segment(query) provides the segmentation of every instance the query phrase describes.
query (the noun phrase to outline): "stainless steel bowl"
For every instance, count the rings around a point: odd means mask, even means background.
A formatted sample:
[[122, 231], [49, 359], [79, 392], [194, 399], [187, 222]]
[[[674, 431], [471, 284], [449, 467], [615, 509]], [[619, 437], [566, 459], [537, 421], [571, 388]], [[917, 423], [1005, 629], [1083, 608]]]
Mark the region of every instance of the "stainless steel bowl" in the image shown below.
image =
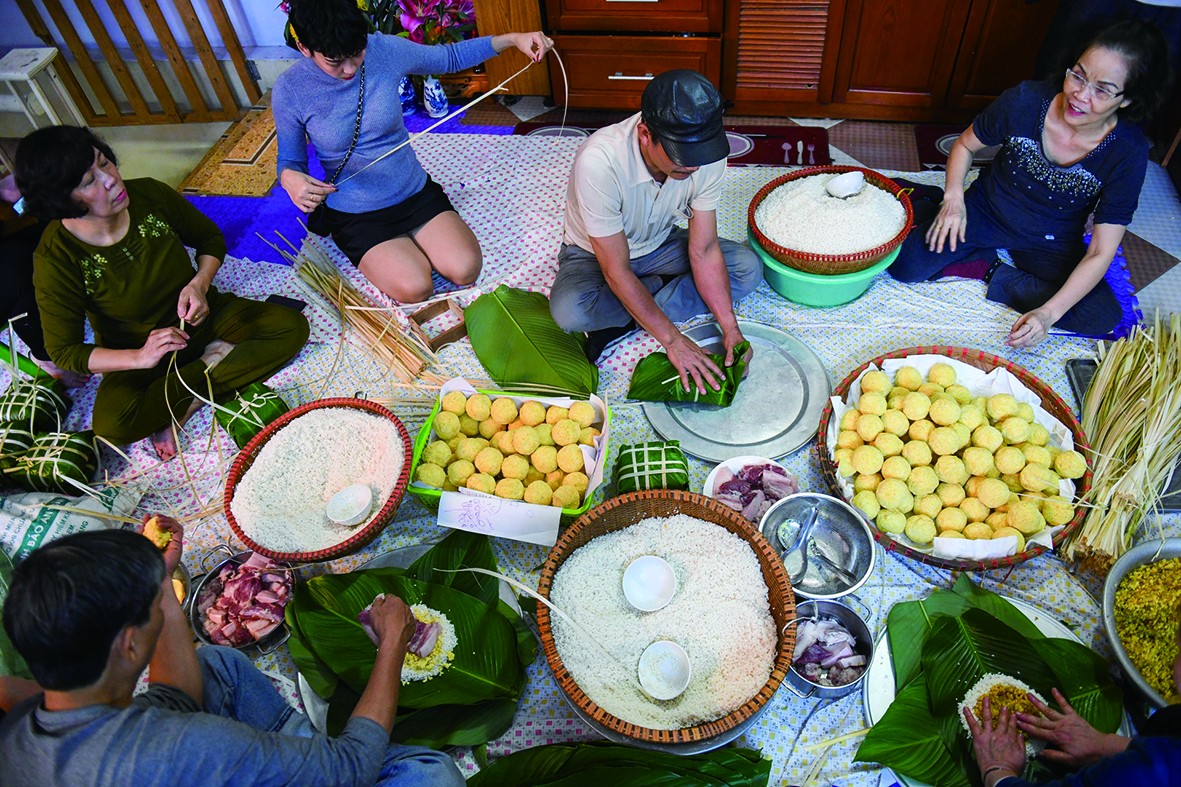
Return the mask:
[[800, 528], [807, 520], [813, 505], [817, 510], [817, 517], [807, 544], [808, 568], [798, 582], [793, 582], [793, 592], [802, 597], [812, 599], [836, 599], [855, 591], [866, 582], [875, 565], [877, 552], [874, 539], [863, 517], [848, 503], [832, 496], [818, 493], [799, 493], [782, 499], [771, 506], [761, 520], [760, 527], [762, 533], [781, 557], [792, 544]]
[[[188, 610], [191, 627], [199, 640], [208, 645], [216, 645], [205, 631], [201, 613], [198, 608], [197, 600], [205, 586], [218, 575], [223, 567], [229, 564], [241, 564], [251, 557], [253, 553], [249, 551], [234, 553], [228, 547], [222, 546], [210, 550], [201, 560], [203, 570], [213, 555], [220, 551], [228, 556], [202, 575], [197, 577], [188, 598]], [[269, 654], [286, 642], [291, 634], [285, 623], [281, 623], [261, 640], [234, 647], [244, 651], [257, 651], [262, 654]]]
[[866, 667], [855, 680], [841, 686], [826, 686], [813, 682], [796, 671], [794, 664], [788, 671], [785, 684], [797, 697], [806, 698], [835, 699], [846, 695], [858, 689], [866, 675], [873, 656], [874, 642], [870, 631], [862, 616], [848, 606], [840, 602], [828, 600], [812, 600], [799, 603], [796, 608], [797, 622], [818, 616], [836, 619], [856, 640], [855, 653], [866, 656]]
[[1155, 708], [1165, 707], [1169, 702], [1150, 686], [1133, 663], [1121, 643], [1116, 629], [1114, 611], [1116, 590], [1127, 574], [1137, 567], [1166, 559], [1181, 558], [1181, 538], [1169, 538], [1162, 540], [1154, 540], [1135, 546], [1121, 557], [1113, 566], [1107, 576], [1103, 591], [1103, 617], [1105, 631], [1122, 671], [1147, 702]]

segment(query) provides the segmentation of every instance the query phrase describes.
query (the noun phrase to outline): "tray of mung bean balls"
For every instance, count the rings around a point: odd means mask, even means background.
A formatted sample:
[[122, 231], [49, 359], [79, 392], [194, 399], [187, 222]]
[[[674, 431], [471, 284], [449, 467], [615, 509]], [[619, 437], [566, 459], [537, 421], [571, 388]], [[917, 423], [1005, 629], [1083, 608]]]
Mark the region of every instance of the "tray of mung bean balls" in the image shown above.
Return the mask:
[[925, 563], [958, 570], [988, 570], [1012, 566], [1055, 548], [1081, 524], [1085, 511], [1078, 503], [1091, 486], [1085, 437], [1072, 411], [1048, 385], [1027, 370], [999, 356], [968, 348], [935, 346], [900, 349], [880, 356], [857, 367], [836, 388], [820, 419], [817, 448], [822, 474], [833, 493], [848, 501], [870, 521], [875, 538], [887, 548]]

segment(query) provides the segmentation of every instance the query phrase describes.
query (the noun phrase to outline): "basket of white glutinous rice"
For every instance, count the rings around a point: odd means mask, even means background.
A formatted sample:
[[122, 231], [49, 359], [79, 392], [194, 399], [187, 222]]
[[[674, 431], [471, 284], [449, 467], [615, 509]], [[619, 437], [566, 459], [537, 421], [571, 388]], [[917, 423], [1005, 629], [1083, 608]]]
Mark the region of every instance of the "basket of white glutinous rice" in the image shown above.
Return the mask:
[[[224, 507], [230, 528], [249, 549], [278, 560], [311, 562], [333, 559], [353, 552], [378, 535], [392, 519], [408, 485], [412, 445], [406, 428], [392, 412], [365, 399], [329, 398], [296, 407], [268, 425], [244, 447], [232, 465], [226, 483]], [[373, 494], [370, 514], [359, 524], [348, 528], [328, 520], [326, 504], [340, 489], [355, 484], [368, 485]]]
[[[778, 556], [752, 523], [724, 504], [695, 493], [655, 489], [618, 496], [590, 510], [566, 530], [551, 551], [541, 573], [538, 591], [563, 613], [538, 605], [538, 621], [543, 650], [559, 685], [574, 706], [599, 725], [636, 741], [659, 744], [706, 743], [756, 715], [768, 703], [788, 671], [795, 642], [795, 605], [790, 583]], [[680, 645], [690, 660], [691, 678], [688, 687], [673, 701], [656, 701], [640, 688], [638, 678], [640, 655], [656, 640], [670, 640]], [[672, 566], [678, 583], [670, 603], [655, 612], [639, 612], [629, 605], [622, 590], [622, 575], [633, 559], [646, 555], [660, 556]]]
[[[830, 275], [848, 274], [866, 269], [883, 260], [899, 248], [913, 222], [913, 211], [909, 198], [902, 188], [881, 173], [858, 167], [834, 165], [799, 170], [774, 179], [757, 192], [749, 205], [748, 218], [751, 235], [767, 254], [787, 266], [808, 273]], [[843, 199], [830, 196], [824, 187], [833, 177], [851, 171], [862, 172], [867, 183], [860, 193]]]

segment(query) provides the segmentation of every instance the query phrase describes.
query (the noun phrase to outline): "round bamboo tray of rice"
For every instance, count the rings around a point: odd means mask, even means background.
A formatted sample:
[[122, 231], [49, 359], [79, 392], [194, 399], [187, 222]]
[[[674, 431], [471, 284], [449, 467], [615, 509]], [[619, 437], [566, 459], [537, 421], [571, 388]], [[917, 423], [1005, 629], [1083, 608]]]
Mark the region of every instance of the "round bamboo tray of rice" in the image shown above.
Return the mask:
[[788, 624], [795, 619], [795, 602], [789, 579], [779, 557], [755, 526], [737, 512], [713, 499], [691, 492], [668, 490], [653, 490], [630, 493], [609, 500], [588, 511], [566, 529], [550, 552], [541, 573], [537, 592], [549, 600], [555, 574], [572, 553], [598, 536], [620, 530], [647, 518], [686, 515], [718, 525], [747, 541], [755, 554], [767, 587], [770, 610], [778, 635], [774, 664], [768, 680], [754, 696], [728, 714], [711, 722], [678, 729], [653, 729], [626, 721], [596, 705], [582, 690], [562, 662], [552, 633], [550, 611], [545, 605], [538, 605], [537, 614], [542, 647], [557, 682], [572, 703], [590, 718], [607, 729], [637, 741], [658, 744], [684, 744], [705, 741], [727, 732], [752, 717], [769, 702], [788, 672], [795, 645], [795, 627]]
[[[913, 209], [909, 198], [902, 188], [889, 178], [875, 171], [860, 167], [841, 165], [830, 165], [804, 169], [775, 178], [760, 189], [750, 203], [748, 210], [748, 223], [750, 231], [763, 249], [776, 260], [792, 268], [809, 273], [827, 275], [855, 273], [866, 269], [883, 260], [903, 243], [913, 223]], [[902, 204], [906, 216], [903, 228], [886, 243], [866, 250], [847, 254], [822, 254], [787, 248], [771, 240], [758, 226], [755, 219], [756, 211], [765, 198], [778, 187], [791, 182], [812, 176], [830, 174], [835, 175], [858, 170], [864, 174], [867, 185], [881, 189], [896, 197]], [[806, 221], [808, 216], [798, 216], [799, 221]]]
[[[314, 562], [334, 559], [354, 552], [376, 537], [391, 521], [399, 506], [409, 482], [412, 452], [412, 443], [406, 427], [390, 410], [367, 400], [354, 398], [328, 398], [299, 406], [287, 412], [261, 430], [240, 452], [231, 466], [226, 483], [224, 498], [224, 509], [229, 525], [235, 534], [249, 549], [277, 560], [293, 562]], [[254, 539], [235, 518], [232, 505], [236, 489], [262, 449], [274, 435], [301, 415], [324, 408], [335, 408], [365, 412], [386, 419], [396, 427], [403, 454], [402, 466], [391, 492], [371, 519], [345, 539], [327, 548], [302, 551], [281, 551], [265, 547]], [[363, 446], [358, 446], [356, 450], [364, 450]]]
[[[1075, 450], [1087, 455], [1090, 449], [1080, 423], [1066, 403], [1043, 381], [1024, 368], [1002, 357], [976, 349], [945, 346], [921, 346], [896, 350], [867, 361], [849, 373], [833, 391], [833, 396], [843, 400], [848, 396], [851, 385], [871, 364], [881, 367], [882, 362], [888, 359], [900, 359], [915, 355], [942, 355], [986, 372], [1002, 367], [1012, 374], [1039, 397], [1043, 408], [1071, 431]], [[915, 549], [883, 532], [870, 521], [872, 536], [887, 549], [926, 564], [952, 570], [975, 571], [1009, 568], [1043, 554], [1047, 549], [1040, 545], [1029, 545], [1025, 551], [1014, 555], [986, 560], [948, 559], [935, 556]], [[838, 483], [837, 468], [828, 451], [827, 435], [833, 411], [831, 398], [822, 413], [817, 434], [816, 451], [822, 474], [832, 494], [849, 502]], [[1077, 505], [1076, 515], [1053, 538], [1054, 549], [1059, 548], [1081, 525], [1087, 512], [1086, 508]], [[1076, 480], [1075, 500], [1082, 500], [1092, 484], [1092, 471], [1089, 461], [1085, 474]]]

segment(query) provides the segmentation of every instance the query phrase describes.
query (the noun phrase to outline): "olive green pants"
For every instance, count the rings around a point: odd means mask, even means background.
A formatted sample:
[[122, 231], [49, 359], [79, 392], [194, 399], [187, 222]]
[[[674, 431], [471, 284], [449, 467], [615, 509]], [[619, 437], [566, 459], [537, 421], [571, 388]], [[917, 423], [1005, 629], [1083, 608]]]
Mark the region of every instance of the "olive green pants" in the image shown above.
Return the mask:
[[[186, 330], [190, 337], [187, 347], [177, 353], [175, 368], [171, 363], [171, 355], [166, 355], [155, 368], [105, 373], [102, 377], [96, 396], [92, 422], [95, 433], [117, 444], [128, 444], [150, 436], [184, 415], [195, 398], [189, 388], [207, 398], [211, 383], [214, 401], [222, 401], [251, 382], [267, 379], [299, 353], [309, 336], [308, 322], [302, 314], [287, 307], [219, 293], [209, 315], [201, 325]], [[211, 371], [201, 359], [207, 345], [217, 339], [236, 345]]]

